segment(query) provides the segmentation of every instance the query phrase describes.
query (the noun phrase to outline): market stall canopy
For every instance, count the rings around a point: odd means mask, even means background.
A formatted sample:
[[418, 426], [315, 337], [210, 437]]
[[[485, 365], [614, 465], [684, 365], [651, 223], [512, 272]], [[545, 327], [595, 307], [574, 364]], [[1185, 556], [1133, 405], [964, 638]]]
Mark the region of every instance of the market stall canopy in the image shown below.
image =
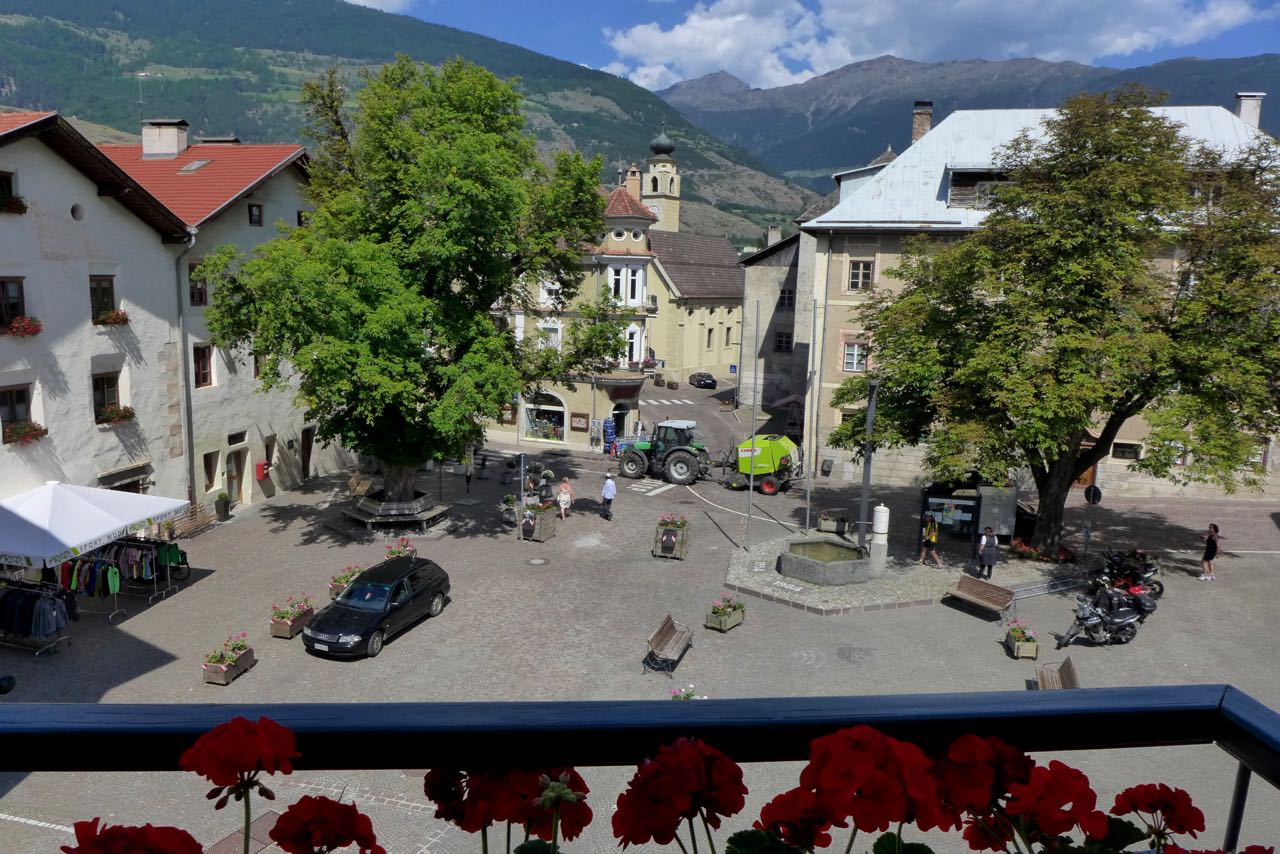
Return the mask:
[[36, 567], [59, 562], [106, 544], [141, 528], [182, 514], [188, 507], [188, 501], [54, 482], [49, 482], [42, 486], [0, 501], [0, 563]]

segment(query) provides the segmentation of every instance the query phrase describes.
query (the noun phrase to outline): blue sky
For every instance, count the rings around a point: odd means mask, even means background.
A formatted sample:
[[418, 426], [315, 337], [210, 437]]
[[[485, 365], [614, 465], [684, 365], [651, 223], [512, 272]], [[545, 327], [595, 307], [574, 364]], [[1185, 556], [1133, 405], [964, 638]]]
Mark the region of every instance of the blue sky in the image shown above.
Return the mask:
[[1186, 56], [1213, 58], [1280, 52], [1280, 0], [701, 0], [631, 0], [622, 4], [592, 0], [544, 0], [540, 3], [490, 0], [354, 0], [362, 4], [485, 35], [558, 58], [610, 71], [652, 89], [724, 69], [754, 86], [767, 87], [797, 83], [855, 61], [886, 54], [922, 61], [1027, 57], [1126, 67]]

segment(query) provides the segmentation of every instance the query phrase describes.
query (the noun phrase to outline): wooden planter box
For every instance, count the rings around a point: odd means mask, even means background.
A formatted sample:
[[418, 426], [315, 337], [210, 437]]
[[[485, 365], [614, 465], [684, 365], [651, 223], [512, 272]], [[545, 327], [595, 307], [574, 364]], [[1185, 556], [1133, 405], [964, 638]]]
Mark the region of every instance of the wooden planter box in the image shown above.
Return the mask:
[[520, 522], [523, 539], [538, 542], [544, 542], [555, 536], [557, 519], [555, 508], [544, 510], [532, 510], [532, 520], [527, 517]]
[[705, 627], [722, 632], [726, 632], [745, 621], [745, 610], [735, 610], [724, 616], [719, 616], [713, 613], [708, 613], [704, 623]]
[[688, 526], [680, 528], [660, 525], [655, 528], [655, 535], [652, 553], [654, 557], [682, 560], [686, 557], [689, 530]]
[[508, 526], [515, 526], [519, 519], [517, 509], [514, 505], [501, 505], [499, 509], [502, 522]]
[[1034, 641], [1015, 641], [1011, 633], [1007, 633], [1004, 642], [1006, 647], [1014, 658], [1020, 659], [1025, 658], [1034, 660], [1038, 658], [1038, 642]]
[[250, 669], [256, 662], [253, 648], [245, 649], [231, 664], [212, 664], [206, 663], [202, 664], [203, 682], [211, 684], [228, 685], [242, 674]]
[[307, 608], [288, 620], [278, 620], [272, 617], [270, 629], [272, 637], [290, 639], [300, 633], [314, 615], [314, 609]]
[[817, 530], [821, 532], [843, 534], [846, 528], [847, 523], [845, 519], [841, 518], [825, 519], [819, 517]]

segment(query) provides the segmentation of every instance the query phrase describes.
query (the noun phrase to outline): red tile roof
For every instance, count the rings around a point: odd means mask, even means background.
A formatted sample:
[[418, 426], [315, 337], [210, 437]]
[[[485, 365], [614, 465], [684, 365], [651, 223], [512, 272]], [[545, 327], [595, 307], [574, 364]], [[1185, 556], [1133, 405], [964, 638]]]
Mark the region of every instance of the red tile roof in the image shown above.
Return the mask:
[[604, 214], [606, 219], [617, 217], [638, 218], [656, 222], [658, 218], [643, 204], [628, 192], [625, 187], [618, 187], [610, 193]]
[[[304, 155], [306, 149], [296, 144], [198, 144], [190, 146], [174, 158], [143, 158], [141, 144], [112, 144], [99, 146], [100, 150], [189, 225], [199, 225]], [[207, 160], [206, 165], [184, 173], [183, 168], [200, 160]]]
[[43, 112], [0, 112], [0, 136], [19, 129], [34, 122], [48, 117], [55, 114], [52, 110]]

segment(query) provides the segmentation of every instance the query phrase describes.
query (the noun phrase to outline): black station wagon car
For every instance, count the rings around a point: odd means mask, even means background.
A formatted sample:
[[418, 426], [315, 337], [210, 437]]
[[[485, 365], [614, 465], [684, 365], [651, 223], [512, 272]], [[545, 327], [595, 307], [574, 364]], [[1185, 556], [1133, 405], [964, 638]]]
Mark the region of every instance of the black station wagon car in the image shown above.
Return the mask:
[[332, 603], [320, 610], [303, 630], [303, 643], [307, 650], [317, 653], [339, 656], [378, 656], [387, 639], [415, 624], [423, 618], [438, 616], [445, 606], [450, 589], [449, 575], [438, 564], [426, 558], [404, 556], [390, 559], [367, 569], [355, 578]]
[[693, 387], [698, 388], [713, 389], [717, 389], [717, 382], [715, 378], [712, 374], [705, 372], [695, 372], [690, 375], [689, 380], [689, 384]]

